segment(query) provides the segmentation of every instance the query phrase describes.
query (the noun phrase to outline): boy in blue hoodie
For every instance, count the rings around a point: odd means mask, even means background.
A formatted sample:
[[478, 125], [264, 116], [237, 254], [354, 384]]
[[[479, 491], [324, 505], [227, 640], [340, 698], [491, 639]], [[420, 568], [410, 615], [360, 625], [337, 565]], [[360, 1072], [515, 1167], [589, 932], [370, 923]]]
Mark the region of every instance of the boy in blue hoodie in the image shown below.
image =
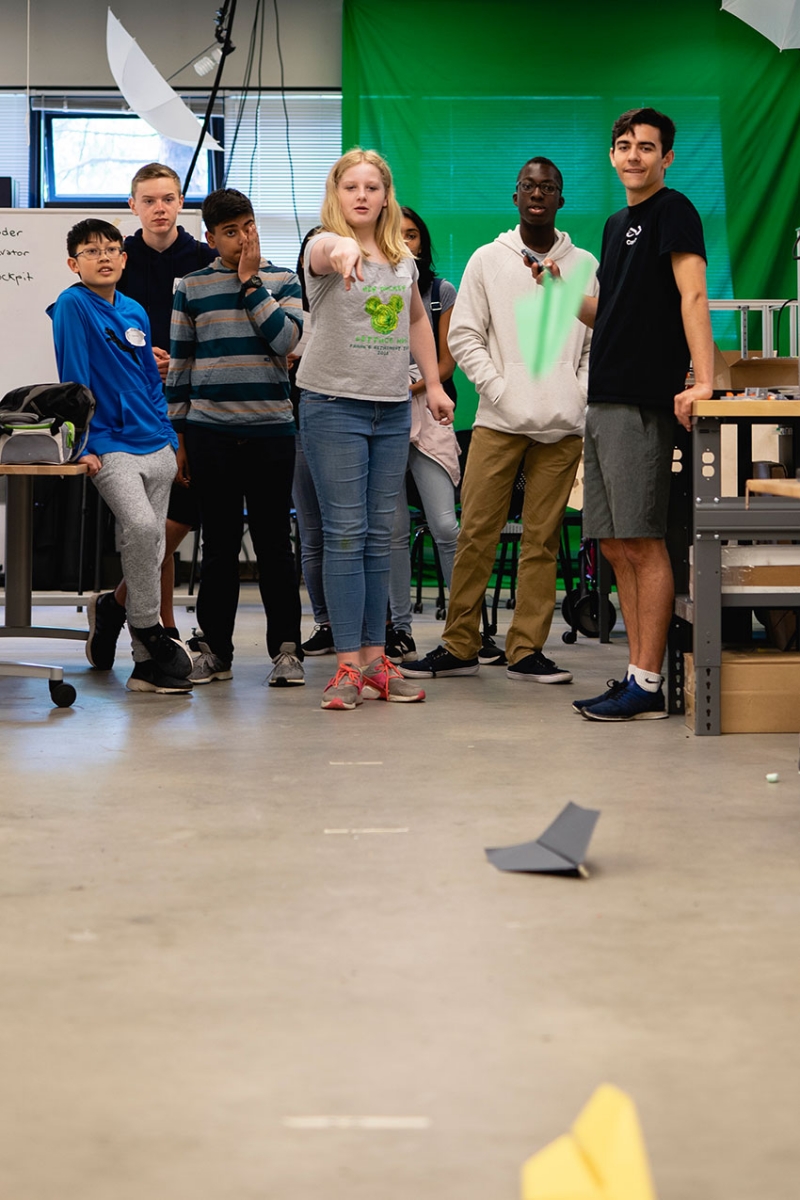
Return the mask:
[[115, 290], [126, 261], [121, 233], [114, 225], [98, 219], [85, 219], [74, 226], [67, 235], [68, 266], [81, 280], [64, 291], [47, 310], [52, 319], [59, 380], [81, 383], [92, 391], [97, 402], [83, 458], [97, 489], [114, 514], [123, 570], [128, 585], [127, 612], [133, 647], [134, 668], [126, 686], [131, 691], [183, 693], [191, 690], [192, 659], [181, 644], [169, 637], [159, 622], [161, 564], [164, 552], [165, 519], [171, 484], [175, 480], [177, 439], [171, 427], [159, 375], [151, 347], [149, 322], [142, 306]]

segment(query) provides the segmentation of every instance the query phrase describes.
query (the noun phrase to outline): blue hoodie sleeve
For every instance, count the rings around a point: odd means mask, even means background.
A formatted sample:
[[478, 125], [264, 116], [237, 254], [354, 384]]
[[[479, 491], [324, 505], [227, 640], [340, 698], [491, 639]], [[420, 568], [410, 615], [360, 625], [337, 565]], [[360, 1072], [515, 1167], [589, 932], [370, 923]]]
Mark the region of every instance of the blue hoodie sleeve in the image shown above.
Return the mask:
[[53, 333], [57, 366], [60, 382], [75, 382], [91, 389], [91, 362], [88, 345], [87, 330], [81, 310], [78, 306], [63, 300], [55, 303], [48, 311], [53, 321]]
[[177, 450], [178, 444], [178, 439], [169, 417], [168, 408], [165, 396], [163, 384], [153, 355], [150, 323], [146, 313], [142, 309], [143, 326], [146, 337], [146, 344], [144, 348], [144, 372], [150, 388], [154, 407], [161, 418], [165, 436], [173, 448]]

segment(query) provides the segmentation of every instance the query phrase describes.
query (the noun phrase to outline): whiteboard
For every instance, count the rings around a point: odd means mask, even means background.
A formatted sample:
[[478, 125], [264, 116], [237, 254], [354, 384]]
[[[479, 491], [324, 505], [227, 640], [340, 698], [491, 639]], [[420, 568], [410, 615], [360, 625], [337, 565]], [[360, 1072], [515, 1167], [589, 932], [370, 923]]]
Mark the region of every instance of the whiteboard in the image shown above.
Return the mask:
[[[139, 227], [139, 221], [127, 208], [102, 210], [0, 208], [0, 343], [2, 350], [0, 361], [0, 397], [15, 387], [58, 381], [52, 335], [52, 323], [45, 310], [64, 289], [78, 280], [67, 265], [66, 234], [72, 226], [86, 217], [102, 219], [117, 225], [124, 236], [132, 235]], [[178, 222], [197, 239], [201, 237], [201, 219], [199, 210], [194, 209], [181, 212]]]

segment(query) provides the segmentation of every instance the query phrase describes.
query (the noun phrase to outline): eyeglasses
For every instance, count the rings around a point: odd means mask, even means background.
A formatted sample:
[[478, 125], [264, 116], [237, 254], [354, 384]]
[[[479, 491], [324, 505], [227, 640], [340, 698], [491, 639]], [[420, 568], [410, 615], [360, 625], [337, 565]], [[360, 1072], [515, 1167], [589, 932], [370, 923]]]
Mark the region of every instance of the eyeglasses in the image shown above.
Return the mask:
[[115, 258], [123, 253], [123, 246], [116, 244], [112, 244], [101, 247], [92, 246], [80, 251], [75, 254], [76, 258], [83, 256], [92, 261], [104, 256], [111, 258]]
[[525, 179], [517, 182], [516, 186], [517, 190], [529, 195], [538, 189], [544, 196], [551, 196], [562, 189], [559, 186], [549, 181], [541, 182], [536, 182]]

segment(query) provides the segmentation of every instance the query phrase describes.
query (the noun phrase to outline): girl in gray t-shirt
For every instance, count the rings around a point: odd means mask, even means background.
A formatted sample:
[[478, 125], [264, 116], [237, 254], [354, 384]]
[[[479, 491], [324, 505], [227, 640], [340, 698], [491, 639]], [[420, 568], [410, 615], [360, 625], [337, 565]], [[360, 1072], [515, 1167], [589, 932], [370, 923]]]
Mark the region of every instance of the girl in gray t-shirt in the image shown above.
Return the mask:
[[436, 420], [449, 425], [454, 407], [441, 386], [431, 327], [418, 291], [416, 267], [400, 235], [401, 216], [389, 167], [376, 152], [356, 149], [341, 157], [329, 172], [321, 215], [322, 232], [309, 242], [304, 260], [313, 331], [298, 372], [301, 436], [322, 512], [324, 536], [324, 587], [339, 667], [323, 693], [322, 708], [353, 709], [366, 697], [407, 703], [424, 699], [424, 691], [401, 675], [385, 654], [391, 527], [407, 460], [410, 429], [408, 372], [409, 350], [425, 379], [428, 407]]

